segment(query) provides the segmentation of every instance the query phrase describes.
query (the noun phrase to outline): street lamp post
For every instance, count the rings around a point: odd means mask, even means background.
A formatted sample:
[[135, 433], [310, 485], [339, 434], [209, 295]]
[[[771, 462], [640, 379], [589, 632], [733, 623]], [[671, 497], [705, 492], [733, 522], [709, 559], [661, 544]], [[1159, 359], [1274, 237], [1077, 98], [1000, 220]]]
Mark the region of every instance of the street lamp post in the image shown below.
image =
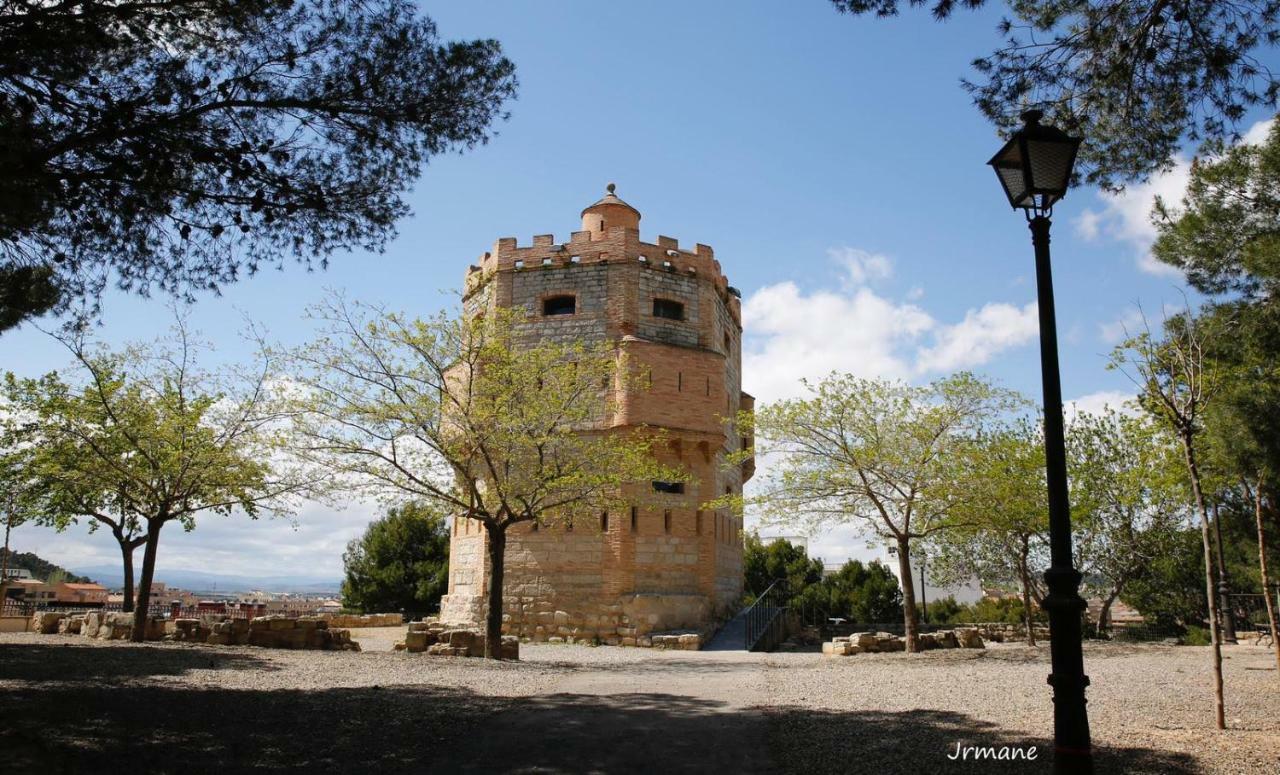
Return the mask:
[[1050, 220], [1053, 204], [1065, 196], [1081, 139], [1071, 137], [1057, 128], [1039, 124], [1043, 113], [1032, 109], [1021, 116], [1025, 123], [990, 161], [1013, 208], [1024, 210], [1032, 235], [1036, 267], [1043, 390], [1044, 432], [1048, 494], [1051, 565], [1044, 575], [1048, 592], [1042, 604], [1050, 619], [1051, 672], [1047, 681], [1053, 688], [1054, 716], [1054, 773], [1091, 773], [1093, 768], [1085, 693], [1089, 681], [1084, 672], [1082, 650], [1082, 614], [1087, 605], [1078, 593], [1081, 575], [1073, 566], [1072, 543], [1055, 313], [1050, 262]]

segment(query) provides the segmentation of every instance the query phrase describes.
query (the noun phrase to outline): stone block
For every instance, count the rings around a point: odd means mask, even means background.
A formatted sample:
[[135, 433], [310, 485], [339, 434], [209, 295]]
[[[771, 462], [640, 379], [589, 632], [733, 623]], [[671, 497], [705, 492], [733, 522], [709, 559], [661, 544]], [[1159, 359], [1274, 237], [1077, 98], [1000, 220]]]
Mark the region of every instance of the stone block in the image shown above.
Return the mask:
[[82, 628], [84, 620], [84, 615], [77, 616], [68, 616], [61, 619], [58, 623], [57, 633], [67, 635], [78, 635]]
[[132, 630], [133, 620], [133, 613], [105, 613], [99, 628], [96, 637], [105, 640], [129, 640]]
[[32, 619], [31, 630], [43, 634], [54, 634], [58, 632], [59, 625], [62, 619], [68, 616], [67, 614], [58, 612], [50, 612], [47, 611], [34, 613]]
[[81, 635], [87, 637], [96, 637], [100, 628], [103, 615], [101, 612], [91, 612], [86, 615], [84, 623], [81, 628]]
[[822, 653], [824, 657], [846, 656], [849, 652], [849, 643], [846, 641], [834, 641], [832, 642], [824, 642], [822, 645]]

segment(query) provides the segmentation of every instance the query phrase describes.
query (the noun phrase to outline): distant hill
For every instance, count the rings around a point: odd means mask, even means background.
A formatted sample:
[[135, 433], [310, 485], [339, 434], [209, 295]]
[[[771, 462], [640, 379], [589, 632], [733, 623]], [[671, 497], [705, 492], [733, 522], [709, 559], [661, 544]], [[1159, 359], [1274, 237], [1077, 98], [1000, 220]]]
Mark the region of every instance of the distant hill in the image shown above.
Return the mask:
[[48, 579], [50, 575], [60, 572], [65, 575], [65, 581], [73, 583], [87, 583], [92, 580], [88, 577], [76, 575], [53, 563], [49, 562], [30, 552], [14, 552], [10, 556], [8, 565], [12, 568], [22, 568], [31, 572], [32, 576], [43, 581]]
[[[254, 591], [285, 592], [318, 595], [337, 592], [341, 583], [340, 579], [320, 576], [287, 575], [266, 576], [219, 574], [187, 570], [173, 570], [158, 568], [155, 572], [155, 579], [168, 585], [199, 593], [212, 592], [225, 593]], [[94, 566], [78, 568], [80, 572], [92, 575], [95, 579], [111, 588], [123, 587], [123, 574], [120, 566]]]

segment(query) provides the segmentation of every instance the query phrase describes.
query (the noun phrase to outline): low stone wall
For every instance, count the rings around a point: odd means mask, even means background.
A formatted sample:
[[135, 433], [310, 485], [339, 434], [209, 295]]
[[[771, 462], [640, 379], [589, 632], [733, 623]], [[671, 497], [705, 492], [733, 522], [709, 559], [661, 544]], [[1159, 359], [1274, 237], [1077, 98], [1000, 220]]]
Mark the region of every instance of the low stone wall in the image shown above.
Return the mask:
[[[433, 617], [426, 620], [409, 623], [405, 641], [394, 644], [394, 650], [412, 653], [426, 653], [432, 656], [484, 657], [487, 635], [479, 631], [446, 624]], [[519, 660], [519, 639], [514, 636], [502, 636], [498, 658], [506, 660]]]
[[[273, 648], [360, 651], [359, 643], [351, 640], [347, 629], [332, 629], [323, 617], [298, 617], [270, 616], [253, 619], [232, 619], [216, 615], [197, 619], [180, 619], [169, 622], [158, 619], [148, 619], [146, 640], [166, 640], [217, 645], [248, 645]], [[106, 640], [128, 640], [133, 631], [133, 614], [93, 612], [86, 614], [71, 614], [56, 612], [39, 612], [32, 617], [31, 630], [45, 634], [75, 635]]]
[[[109, 612], [93, 612], [77, 614], [45, 611], [34, 613], [31, 619], [30, 630], [44, 634], [55, 634], [74, 635], [105, 640], [127, 640], [131, 638], [134, 618], [133, 613]], [[148, 620], [146, 640], [158, 640], [165, 636], [164, 620]]]
[[180, 619], [175, 621], [174, 641], [201, 642], [213, 645], [247, 645], [269, 648], [292, 649], [360, 651], [359, 643], [351, 640], [349, 630], [329, 627], [329, 622], [320, 616], [303, 617], [267, 616], [250, 620], [240, 619]]
[[[974, 625], [984, 639], [995, 642], [1018, 641], [1026, 639], [1026, 626], [1019, 624], [987, 623]], [[1037, 639], [1047, 640], [1049, 636], [1049, 629], [1047, 625], [1035, 624], [1032, 629]]]
[[25, 632], [30, 630], [31, 626], [31, 617], [23, 616], [4, 616], [0, 618], [0, 632]]
[[[882, 632], [876, 633], [864, 632], [842, 637], [836, 637], [831, 642], [823, 643], [823, 656], [847, 656], [860, 653], [869, 653], [905, 651], [906, 642], [904, 637]], [[943, 648], [960, 648], [983, 649], [985, 645], [977, 628], [958, 628], [954, 630], [942, 630], [930, 633], [922, 633], [917, 637], [921, 651]]]
[[404, 624], [404, 616], [398, 613], [358, 614], [321, 614], [331, 628], [356, 628], [400, 626]]

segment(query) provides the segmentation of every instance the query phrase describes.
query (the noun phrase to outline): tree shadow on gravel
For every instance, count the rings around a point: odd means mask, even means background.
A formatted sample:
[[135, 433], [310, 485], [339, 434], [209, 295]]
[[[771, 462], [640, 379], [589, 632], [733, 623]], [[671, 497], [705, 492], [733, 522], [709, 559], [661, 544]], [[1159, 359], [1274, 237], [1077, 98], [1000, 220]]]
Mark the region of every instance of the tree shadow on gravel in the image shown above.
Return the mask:
[[[901, 773], [915, 775], [920, 772], [997, 773], [1050, 773], [1052, 766], [1052, 741], [1045, 737], [1029, 737], [958, 712], [925, 710], [897, 712], [836, 712], [797, 707], [777, 707], [764, 710], [770, 719], [769, 732], [770, 747], [780, 773], [867, 772], [883, 775]], [[1190, 775], [1200, 771], [1193, 760], [1184, 754], [1143, 748], [1094, 748], [1096, 773]], [[1036, 750], [1036, 760], [978, 760], [971, 751], [966, 759], [949, 758], [957, 753], [957, 744], [962, 748]]]
[[[740, 710], [717, 702], [671, 694], [637, 693], [606, 695], [556, 694], [521, 699], [488, 697], [466, 690], [421, 686], [268, 691], [153, 685], [63, 685], [0, 690], [0, 745], [9, 771], [40, 773], [318, 773], [634, 773], [788, 773], [1049, 772], [1048, 741], [1015, 736], [964, 714], [916, 711], [900, 713], [829, 712], [798, 708]], [[1103, 751], [1098, 772], [1194, 773], [1186, 757], [1142, 749]], [[1040, 759], [1031, 763], [954, 762], [945, 758], [957, 742], [973, 746], [1037, 745]]]
[[268, 661], [252, 655], [206, 648], [163, 648], [152, 646], [79, 645], [69, 636], [65, 642], [45, 644], [0, 644], [0, 680], [57, 681], [93, 681], [182, 675], [193, 670], [232, 669], [272, 670], [278, 669]]

